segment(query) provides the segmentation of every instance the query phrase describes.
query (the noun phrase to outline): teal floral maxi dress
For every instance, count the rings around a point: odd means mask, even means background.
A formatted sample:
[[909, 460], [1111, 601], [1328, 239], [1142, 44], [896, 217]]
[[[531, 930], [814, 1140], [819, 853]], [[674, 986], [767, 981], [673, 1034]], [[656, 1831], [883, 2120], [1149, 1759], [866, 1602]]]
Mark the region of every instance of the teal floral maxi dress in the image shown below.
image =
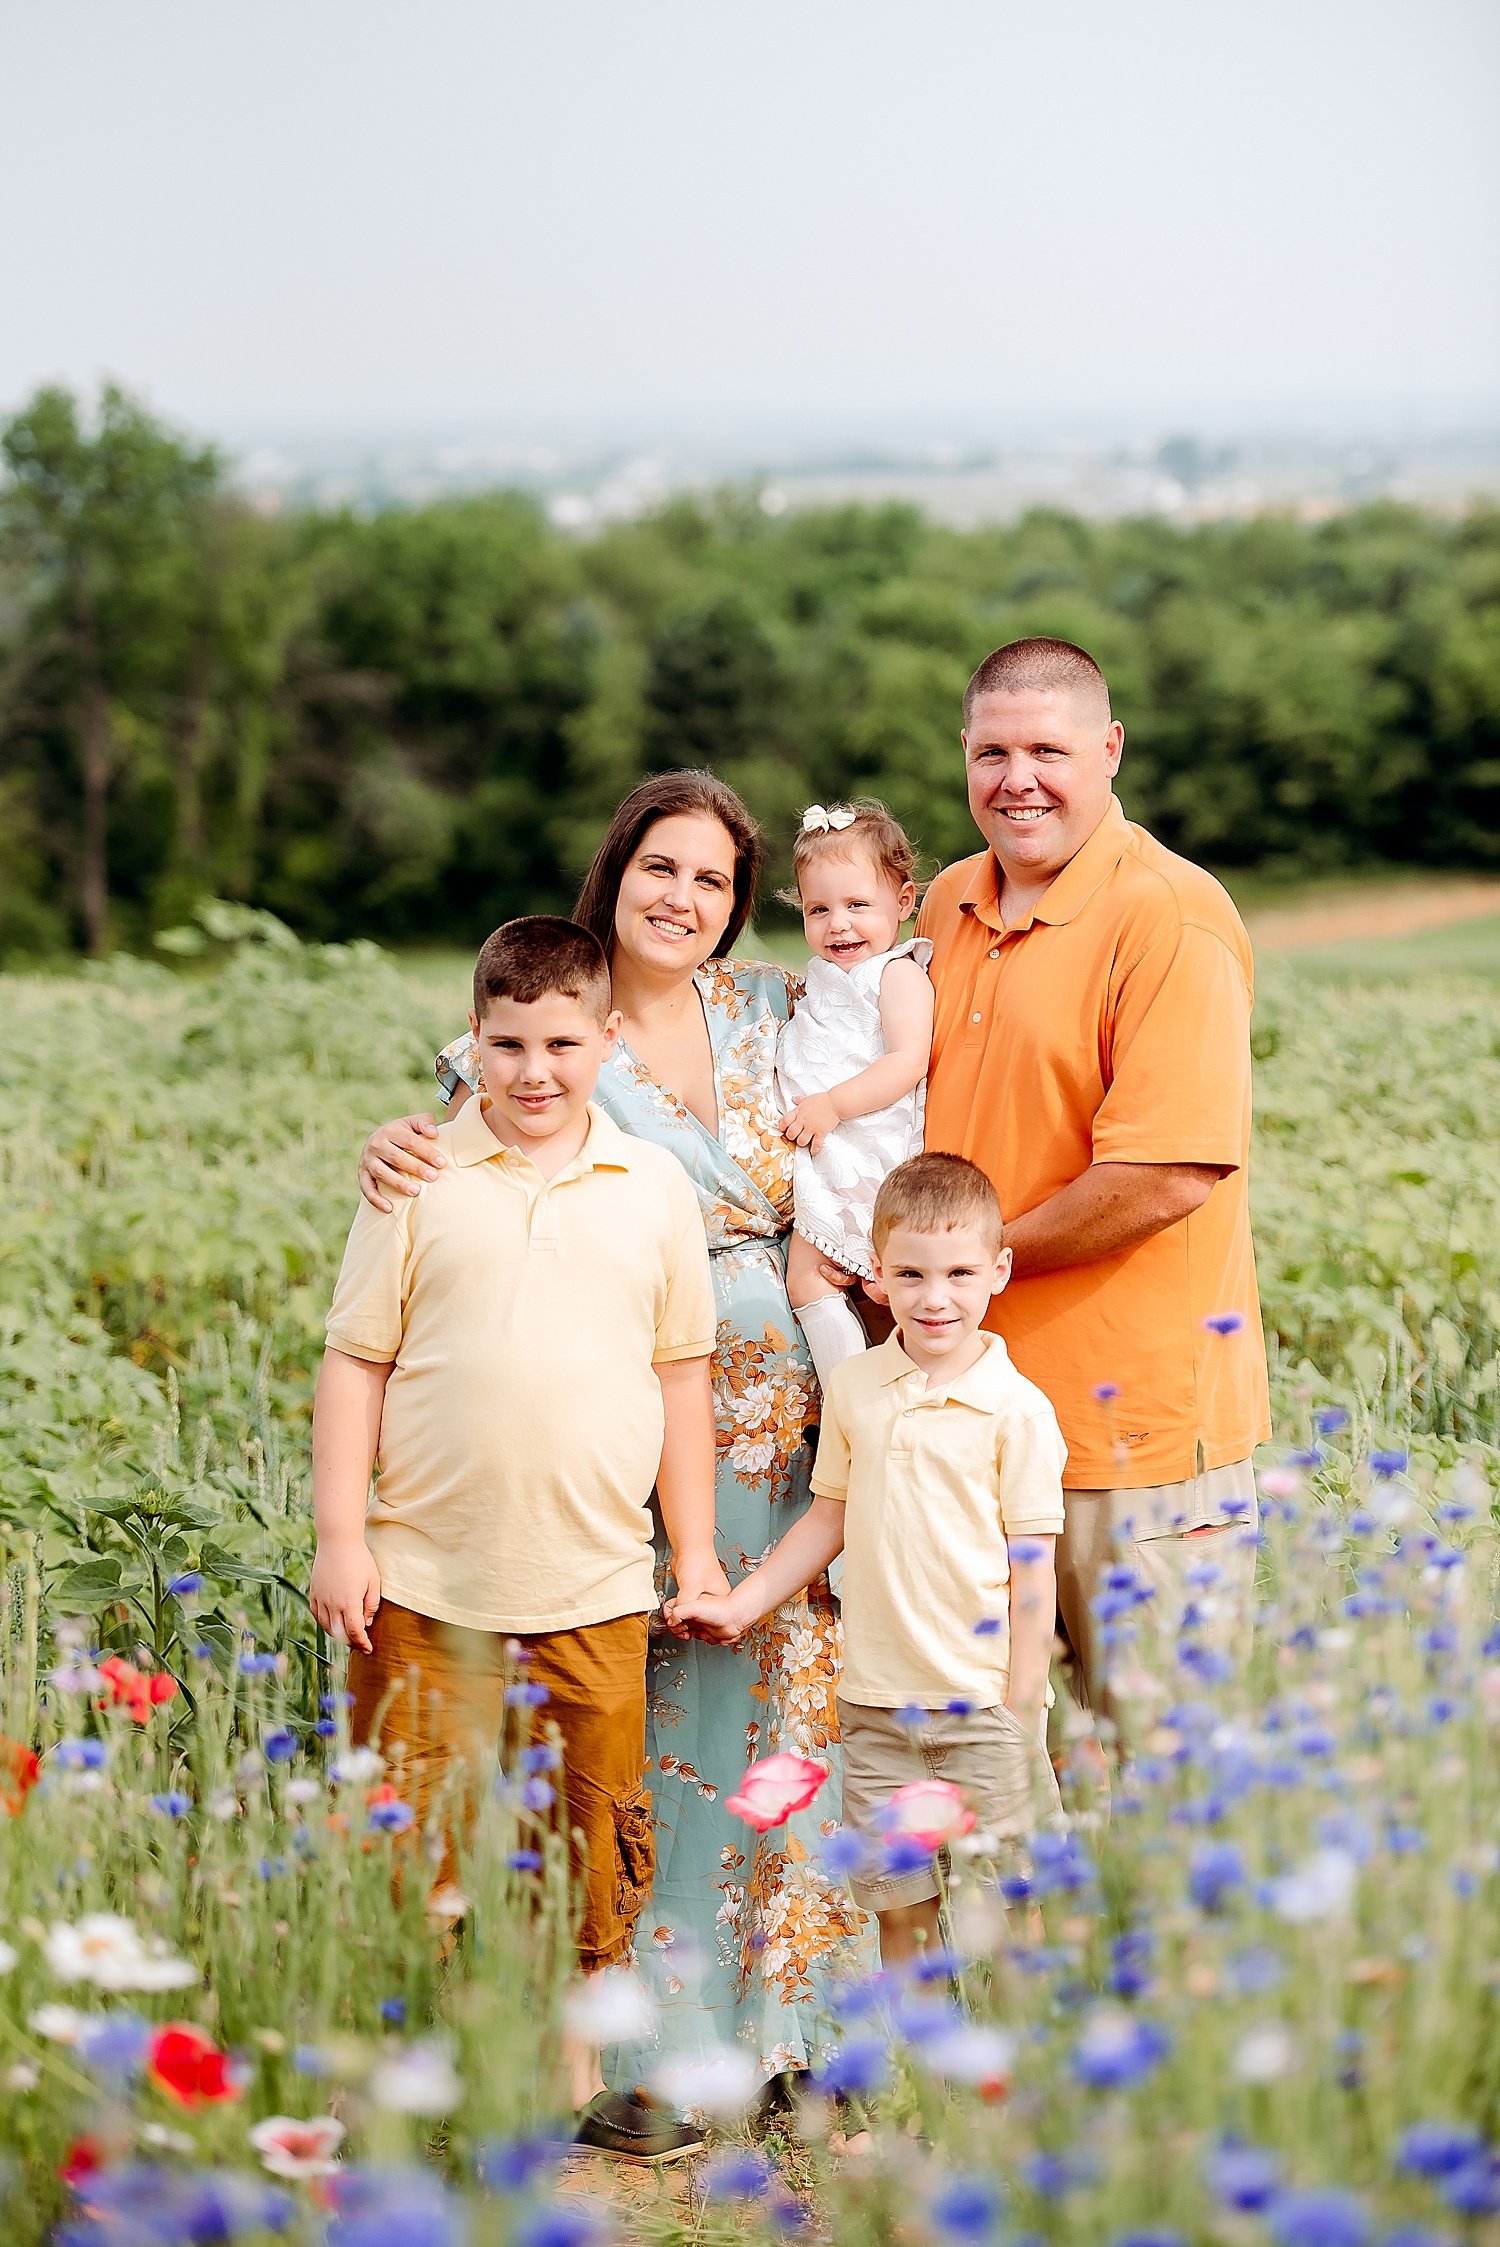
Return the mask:
[[[616, 2087], [629, 2090], [660, 2066], [734, 2041], [750, 2047], [765, 2075], [813, 2064], [827, 2041], [830, 1976], [853, 1965], [866, 1923], [839, 1880], [822, 1868], [819, 1843], [840, 1815], [835, 1693], [841, 1646], [836, 1606], [824, 1584], [790, 1601], [734, 1649], [653, 1633], [648, 1672], [647, 1774], [656, 1816], [657, 1870], [636, 1934], [638, 1956], [663, 2005], [660, 2042], [611, 2055]], [[717, 1441], [715, 1543], [733, 1586], [809, 1505], [807, 1427], [816, 1416], [817, 1386], [785, 1290], [785, 1245], [792, 1214], [792, 1146], [781, 1136], [774, 1073], [776, 1038], [798, 988], [794, 978], [763, 962], [713, 961], [696, 974], [713, 1050], [720, 1133], [716, 1138], [620, 1041], [604, 1068], [595, 1099], [623, 1129], [668, 1148], [683, 1163], [699, 1194], [711, 1254], [718, 1318], [713, 1371]], [[787, 1749], [829, 1762], [831, 1776], [814, 1805], [762, 1836], [723, 1808], [749, 1761]], [[478, 1076], [472, 1040], [462, 1039], [438, 1058], [445, 1092]], [[666, 1545], [658, 1533], [658, 1591], [667, 1585]]]

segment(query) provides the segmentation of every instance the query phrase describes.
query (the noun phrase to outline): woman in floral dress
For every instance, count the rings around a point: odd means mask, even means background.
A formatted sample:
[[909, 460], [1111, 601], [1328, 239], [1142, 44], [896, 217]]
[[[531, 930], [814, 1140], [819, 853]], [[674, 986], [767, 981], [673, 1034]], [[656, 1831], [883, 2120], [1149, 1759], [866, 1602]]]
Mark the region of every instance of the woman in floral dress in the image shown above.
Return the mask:
[[[622, 1128], [671, 1149], [699, 1192], [715, 1282], [718, 1324], [713, 1370], [717, 1427], [716, 1544], [732, 1586], [809, 1505], [807, 1432], [818, 1394], [785, 1288], [785, 1252], [792, 1215], [792, 1148], [780, 1133], [774, 1046], [799, 986], [781, 968], [726, 957], [750, 913], [761, 856], [759, 832], [735, 793], [707, 773], [676, 773], [643, 782], [622, 804], [586, 878], [575, 913], [608, 950], [623, 1033], [603, 1071], [595, 1098]], [[808, 2067], [825, 2041], [830, 1970], [846, 1964], [863, 1920], [839, 1882], [819, 1867], [819, 1834], [839, 1815], [835, 1696], [840, 1641], [836, 1605], [823, 1585], [791, 1601], [737, 1649], [654, 1633], [648, 1678], [647, 1774], [656, 1811], [657, 1874], [638, 1927], [638, 1952], [664, 2003], [660, 2044], [616, 2053], [616, 2087], [635, 2087], [660, 2065], [738, 2041], [768, 2078]], [[830, 1762], [831, 1778], [813, 1808], [758, 1836], [723, 1807], [748, 1762], [786, 1748]], [[432, 1152], [428, 1119], [410, 1117], [375, 1134], [365, 1149], [360, 1181], [370, 1200], [410, 1184]], [[438, 1058], [439, 1079], [460, 1099], [478, 1082], [473, 1042], [464, 1037]], [[665, 1542], [658, 1536], [659, 1589], [665, 1588]]]

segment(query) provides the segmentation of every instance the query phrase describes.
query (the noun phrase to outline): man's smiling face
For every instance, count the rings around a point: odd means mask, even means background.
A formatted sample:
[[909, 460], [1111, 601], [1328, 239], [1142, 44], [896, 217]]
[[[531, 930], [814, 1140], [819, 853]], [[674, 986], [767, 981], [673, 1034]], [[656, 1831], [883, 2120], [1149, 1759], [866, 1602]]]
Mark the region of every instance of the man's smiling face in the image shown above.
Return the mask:
[[997, 860], [1003, 877], [1024, 893], [1039, 892], [1074, 856], [1105, 816], [1124, 741], [1123, 726], [1110, 719], [1104, 698], [1066, 691], [1026, 690], [984, 693], [976, 698], [963, 737], [970, 809]]

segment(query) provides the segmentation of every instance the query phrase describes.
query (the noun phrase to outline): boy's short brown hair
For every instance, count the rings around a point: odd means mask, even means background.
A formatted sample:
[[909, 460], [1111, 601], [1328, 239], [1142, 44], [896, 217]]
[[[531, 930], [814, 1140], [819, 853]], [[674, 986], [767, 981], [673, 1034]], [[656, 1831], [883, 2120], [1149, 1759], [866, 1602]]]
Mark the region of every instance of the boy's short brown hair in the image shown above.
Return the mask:
[[572, 998], [591, 1011], [602, 1025], [610, 1011], [611, 991], [608, 962], [598, 939], [582, 926], [558, 916], [534, 915], [509, 920], [490, 935], [478, 954], [473, 977], [473, 1010], [482, 1019], [492, 1001], [508, 998], [527, 1005], [554, 994]]
[[973, 1225], [998, 1252], [1003, 1244], [1003, 1218], [996, 1189], [986, 1173], [967, 1159], [947, 1153], [925, 1152], [901, 1164], [887, 1176], [877, 1194], [872, 1217], [872, 1243], [878, 1259], [891, 1232], [901, 1226], [925, 1235]]

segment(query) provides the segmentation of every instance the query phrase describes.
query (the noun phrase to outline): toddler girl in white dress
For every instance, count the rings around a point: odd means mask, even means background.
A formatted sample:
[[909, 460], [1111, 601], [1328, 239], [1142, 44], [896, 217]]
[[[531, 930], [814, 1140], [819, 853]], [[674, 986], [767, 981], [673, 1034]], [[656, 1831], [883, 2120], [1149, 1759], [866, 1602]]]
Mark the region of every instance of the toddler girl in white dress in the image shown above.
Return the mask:
[[859, 801], [852, 806], [808, 808], [793, 849], [796, 894], [811, 952], [804, 993], [778, 1040], [777, 1081], [786, 1108], [781, 1128], [797, 1149], [794, 1165], [795, 1226], [788, 1254], [788, 1291], [822, 1384], [838, 1362], [866, 1348], [865, 1332], [847, 1297], [819, 1268], [827, 1260], [864, 1279], [873, 1276], [870, 1228], [876, 1192], [891, 1169], [921, 1150], [924, 1092], [932, 1037], [934, 993], [926, 971], [933, 947], [926, 939], [897, 940], [916, 904], [915, 853], [899, 825], [879, 803]]

